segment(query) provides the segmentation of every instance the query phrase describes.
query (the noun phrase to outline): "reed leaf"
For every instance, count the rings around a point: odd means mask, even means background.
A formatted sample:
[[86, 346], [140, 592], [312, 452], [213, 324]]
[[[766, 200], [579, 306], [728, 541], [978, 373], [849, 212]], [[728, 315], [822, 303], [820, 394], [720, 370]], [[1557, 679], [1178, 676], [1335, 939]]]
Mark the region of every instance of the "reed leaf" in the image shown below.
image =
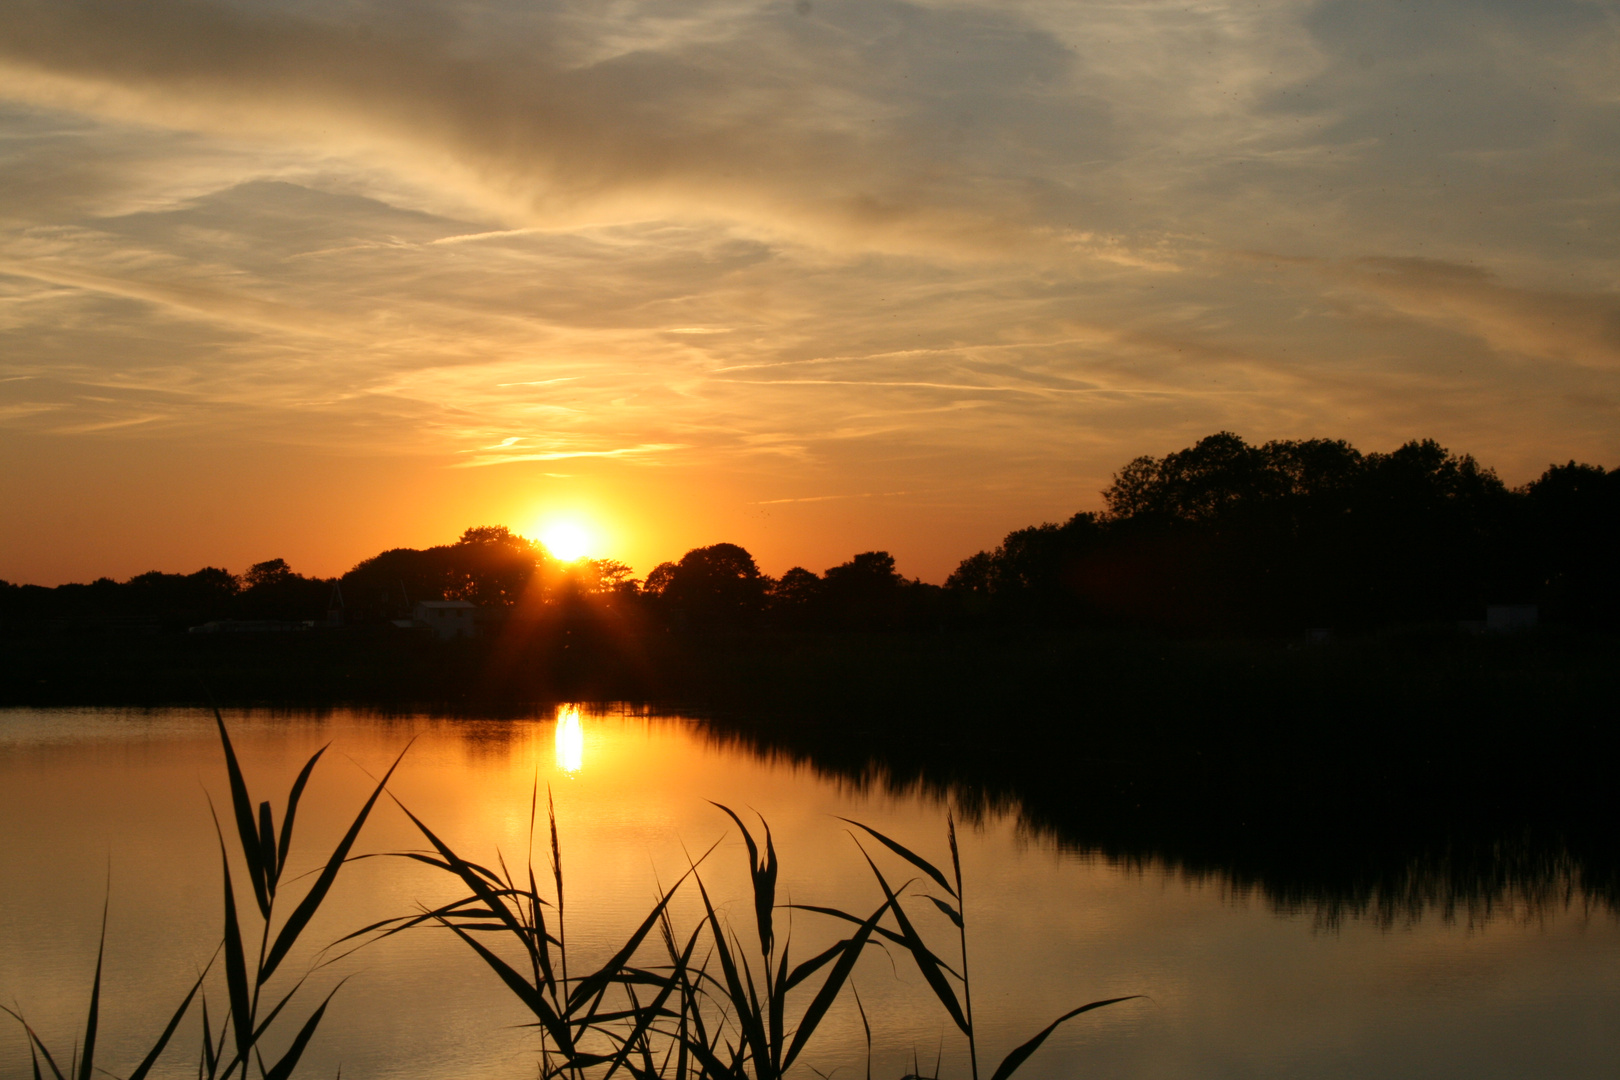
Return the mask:
[[1061, 1016], [1032, 1038], [1009, 1053], [992, 1075], [991, 1080], [1007, 1080], [1039, 1047], [1056, 1028], [1070, 1019], [1089, 1011], [1138, 997], [1142, 995], [1127, 995], [1127, 996], [1097, 1001], [1081, 1006]]
[[255, 1046], [262, 1039], [271, 1025], [297, 992], [303, 985], [308, 976], [298, 981], [277, 1003], [264, 1018], [256, 1023], [253, 1033], [253, 1039]]
[[[156, 1042], [127, 1080], [144, 1080], [168, 1044], [201, 987], [207, 974], [208, 968], [206, 966], [175, 1012]], [[205, 1019], [204, 1030], [204, 1038], [208, 1038], [208, 1031]]]
[[933, 896], [925, 894], [925, 898], [932, 902], [959, 930], [965, 928], [962, 916], [956, 908]]
[[273, 901], [278, 880], [276, 841], [271, 804], [267, 801], [262, 801], [259, 806], [258, 822], [259, 857], [265, 873], [265, 887], [269, 898]]
[[283, 926], [259, 972], [258, 985], [263, 985], [273, 974], [325, 898], [375, 803], [409, 748], [408, 744], [387, 771], [328, 860], [320, 875]]
[[[206, 1076], [211, 1078], [217, 1075], [218, 1055], [215, 1051], [205, 992], [202, 1004], [202, 1030], [203, 1060], [199, 1065], [199, 1072], [202, 1073], [202, 1066], [206, 1065]], [[225, 1030], [222, 1024], [221, 1039], [223, 1041]]]
[[783, 1072], [790, 1067], [807, 1044], [813, 1033], [839, 993], [878, 923], [886, 911], [896, 908], [895, 899], [891, 895], [860, 927], [849, 940], [801, 1020], [782, 1063]]
[[872, 1040], [871, 1027], [860, 998], [855, 983], [851, 981], [850, 986], [862, 1023], [866, 1046], [866, 1080], [871, 1080]]
[[935, 881], [955, 899], [958, 895], [958, 891], [954, 889], [941, 871], [931, 863], [896, 841], [860, 822], [840, 816], [838, 819], [862, 829], [894, 852], [921, 870]]
[[971, 1037], [972, 1029], [952, 989], [944, 976], [944, 965], [924, 944], [886, 880], [863, 848], [862, 853], [876, 877], [894, 912], [904, 945], [911, 954], [919, 970], [945, 1009], [963, 1033]]
[[85, 1029], [82, 1058], [78, 1063], [77, 1075], [79, 1080], [90, 1080], [93, 1074], [93, 1063], [99, 1024], [99, 1002], [105, 945], [107, 916], [110, 899], [110, 894], [104, 901], [104, 908], [98, 947], [98, 953]]
[[[444, 868], [461, 879], [497, 918], [501, 919], [512, 933], [521, 939], [526, 936], [526, 929], [498, 898], [504, 884], [500, 878], [486, 869], [467, 862], [459, 856], [396, 798], [395, 803], [417, 827], [445, 860]], [[405, 853], [407, 857], [414, 857], [413, 853]], [[493, 880], [495, 887], [490, 887]]]
[[656, 925], [679, 887], [696, 870], [688, 870], [659, 900], [652, 912], [647, 916], [621, 948], [597, 971], [581, 980], [566, 1000], [570, 1013], [582, 1002], [594, 996], [609, 985], [639, 947], [652, 927]]
[[705, 887], [700, 877], [696, 879], [725, 981], [725, 990], [733, 1007], [737, 1013], [736, 1022], [756, 1062], [762, 1064], [769, 1062], [770, 1056], [763, 1025], [750, 987], [745, 989], [729, 946]]
[[240, 843], [257, 903], [263, 916], [268, 919], [270, 911], [270, 901], [258, 827], [244, 778], [221, 714], [216, 706], [214, 712], [225, 755], [233, 808]]
[[274, 878], [278, 881], [287, 861], [297, 809], [305, 788], [317, 763], [328, 747], [324, 746], [315, 752], [301, 770], [290, 791], [278, 844], [274, 873]]
[[[858, 917], [838, 909], [817, 905], [793, 904], [788, 906], [796, 910], [808, 911], [829, 916], [858, 925], [862, 920]], [[907, 939], [903, 934], [878, 926], [874, 931], [874, 935], [909, 950], [910, 946]], [[945, 971], [957, 978], [962, 978], [957, 972], [934, 953], [929, 952], [929, 957]]]
[[317, 1009], [310, 1015], [300, 1029], [289, 1048], [280, 1060], [268, 1070], [264, 1072], [264, 1080], [288, 1080], [324, 1016], [324, 1012], [331, 999], [342, 985], [341, 981], [328, 994]]
[[18, 1021], [24, 1029], [29, 1044], [35, 1078], [40, 1076], [38, 1055], [43, 1054], [55, 1080], [66, 1080], [65, 1076], [44, 1044], [31, 1026], [20, 1013], [0, 1004], [0, 1009]]
[[711, 800], [711, 804], [725, 812], [735, 823], [742, 834], [748, 853], [757, 927], [762, 953], [769, 956], [774, 944], [773, 916], [775, 905], [775, 889], [778, 872], [778, 862], [768, 824], [761, 818], [765, 831], [766, 854], [762, 860], [756, 842], [737, 814], [727, 806]]
[[[665, 1004], [677, 985], [677, 976], [673, 974], [669, 977], [659, 981], [660, 990], [649, 1007], [641, 1010], [632, 990], [630, 994], [632, 1002], [637, 1006], [636, 1023], [623, 1043], [623, 1050], [602, 1079], [609, 1080], [622, 1064], [626, 1064], [630, 1053], [639, 1041], [641, 1050], [647, 1058], [647, 1067], [650, 1072], [650, 1056], [645, 1045], [645, 1037], [655, 1018], [661, 1014]], [[688, 964], [698, 939], [694, 933], [683, 954], [676, 959], [675, 966], [678, 972]]]
[[[230, 1003], [230, 1018], [237, 1039], [237, 1056], [244, 1064], [249, 1060], [248, 1053], [253, 1041], [252, 1018], [246, 961], [229, 866], [229, 861], [221, 833], [220, 840], [224, 894], [224, 944], [227, 991]], [[220, 828], [215, 817], [216, 831]]]
[[836, 943], [820, 953], [796, 966], [788, 976], [784, 986], [784, 990], [792, 990], [812, 974], [840, 955], [847, 945], [847, 938]]
[[451, 922], [441, 920], [441, 924], [447, 927], [461, 937], [532, 1012], [542, 1024], [561, 1050], [571, 1059], [575, 1056], [573, 1037], [568, 1027], [538, 989], [532, 986], [506, 962]]

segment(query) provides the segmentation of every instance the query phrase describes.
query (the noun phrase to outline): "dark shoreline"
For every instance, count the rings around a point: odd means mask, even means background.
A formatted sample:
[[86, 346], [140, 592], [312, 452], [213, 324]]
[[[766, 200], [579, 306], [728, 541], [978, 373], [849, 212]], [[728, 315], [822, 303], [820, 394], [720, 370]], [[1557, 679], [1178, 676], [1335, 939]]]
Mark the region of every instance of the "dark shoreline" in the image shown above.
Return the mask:
[[616, 635], [609, 627], [545, 626], [520, 643], [495, 639], [440, 643], [414, 635], [318, 630], [280, 634], [8, 637], [0, 671], [0, 705], [197, 705], [211, 697], [226, 706], [524, 716], [557, 701], [628, 701], [704, 718], [712, 738], [792, 759], [849, 782], [932, 788], [962, 806], [1016, 806], [1026, 826], [1068, 847], [1125, 864], [1160, 864], [1194, 877], [1218, 876], [1285, 909], [1396, 920], [1433, 910], [1472, 918], [1510, 901], [1537, 905], [1593, 902], [1620, 911], [1620, 727], [1613, 718], [1620, 688], [1620, 638], [1546, 630], [1524, 635], [1468, 636], [1446, 627], [1417, 628], [1308, 646], [1296, 642], [1180, 639], [1117, 633], [976, 632], [913, 634]]

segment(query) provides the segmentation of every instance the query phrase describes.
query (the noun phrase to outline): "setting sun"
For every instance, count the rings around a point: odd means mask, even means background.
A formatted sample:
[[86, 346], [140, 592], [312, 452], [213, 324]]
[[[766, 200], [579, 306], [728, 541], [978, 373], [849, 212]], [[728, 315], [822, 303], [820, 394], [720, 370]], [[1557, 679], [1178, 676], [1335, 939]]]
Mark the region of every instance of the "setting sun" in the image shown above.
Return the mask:
[[540, 542], [552, 556], [565, 562], [571, 562], [590, 554], [593, 546], [593, 537], [586, 528], [575, 522], [560, 522], [545, 526], [540, 535]]

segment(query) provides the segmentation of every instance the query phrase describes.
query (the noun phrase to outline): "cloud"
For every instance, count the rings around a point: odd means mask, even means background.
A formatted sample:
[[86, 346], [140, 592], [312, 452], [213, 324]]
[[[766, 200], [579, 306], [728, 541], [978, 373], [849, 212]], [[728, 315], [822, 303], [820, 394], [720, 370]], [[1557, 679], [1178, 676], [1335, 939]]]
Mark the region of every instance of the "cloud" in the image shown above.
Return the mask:
[[850, 499], [866, 499], [900, 497], [914, 494], [910, 491], [890, 491], [888, 492], [870, 492], [785, 498], [756, 501], [754, 505], [763, 506], [802, 503], [812, 503]]
[[459, 463], [457, 467], [477, 467], [525, 462], [540, 462], [587, 458], [632, 459], [642, 460], [654, 455], [684, 448], [678, 443], [650, 444], [604, 450], [587, 450], [577, 449], [517, 452], [516, 440], [507, 440], [508, 446], [486, 448], [477, 452], [471, 460]]
[[[1003, 221], [988, 189], [976, 199], [989, 207], [961, 207], [960, 168], [977, 171], [964, 153], [950, 174], [941, 171], [918, 137], [942, 122], [936, 97], [955, 74], [977, 88], [973, 107], [996, 125], [991, 142], [1037, 150], [1060, 118], [1018, 107], [1016, 91], [1059, 80], [1070, 56], [1036, 28], [994, 14], [880, 2], [839, 7], [839, 25], [796, 19], [772, 6], [709, 15], [710, 34], [605, 52], [600, 37], [570, 42], [563, 18], [534, 20], [518, 47], [473, 39], [456, 20], [411, 9], [382, 21], [333, 22], [266, 5], [240, 7], [194, 0], [154, 0], [136, 9], [115, 0], [8, 0], [3, 9], [9, 31], [0, 42], [0, 89], [17, 98], [136, 122], [225, 134], [247, 131], [340, 154], [391, 154], [403, 170], [434, 177], [498, 213], [550, 227], [608, 214], [724, 213], [770, 229], [883, 243], [883, 237], [989, 246], [1038, 240], [1033, 221]], [[1071, 101], [1060, 120], [1072, 133], [1082, 111]], [[505, 228], [448, 239], [460, 241], [514, 233]], [[1100, 115], [1084, 122], [1101, 134], [1107, 123]]]
[[[1129, 5], [1036, 0], [818, 0], [805, 16], [783, 1], [351, 0], [0, 0], [0, 435], [207, 447], [275, 445], [445, 466], [509, 465], [455, 476], [467, 489], [652, 474], [693, 520], [790, 492], [931, 492], [930, 511], [957, 515], [915, 542], [944, 549], [971, 520], [979, 547], [1030, 515], [1055, 518], [1087, 505], [1113, 468], [1142, 452], [1165, 453], [1221, 427], [1258, 438], [1341, 435], [1378, 448], [1429, 434], [1516, 472], [1554, 457], [1615, 455], [1617, 231], [1620, 214], [1620, 24], [1604, 4], [1140, 0]], [[827, 508], [871, 523], [887, 503], [868, 498]], [[575, 460], [567, 479], [543, 472], [553, 460]]]
[[1564, 292], [1508, 286], [1485, 269], [1424, 259], [1366, 258], [1323, 269], [1329, 276], [1375, 294], [1401, 314], [1454, 328], [1479, 338], [1494, 349], [1515, 356], [1620, 372], [1620, 292]]

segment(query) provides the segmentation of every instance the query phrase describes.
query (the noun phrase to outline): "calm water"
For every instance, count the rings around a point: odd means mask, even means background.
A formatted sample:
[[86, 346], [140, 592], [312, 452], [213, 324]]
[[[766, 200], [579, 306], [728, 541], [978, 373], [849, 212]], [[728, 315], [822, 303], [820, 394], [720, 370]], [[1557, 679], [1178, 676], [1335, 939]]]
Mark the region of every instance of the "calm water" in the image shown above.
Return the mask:
[[[1423, 918], [1393, 926], [1352, 919], [1327, 927], [1309, 913], [1286, 915], [1219, 884], [1069, 855], [994, 816], [962, 831], [975, 1003], [989, 1070], [1002, 1054], [1069, 1007], [1101, 996], [1148, 995], [1076, 1020], [1051, 1037], [1020, 1077], [1613, 1077], [1620, 1074], [1620, 925], [1611, 913], [1572, 902], [1499, 908], [1486, 920]], [[305, 871], [333, 843], [391, 758], [415, 736], [391, 790], [460, 852], [488, 860], [525, 857], [532, 784], [554, 792], [568, 883], [570, 948], [600, 961], [696, 854], [720, 840], [704, 869], [709, 888], [739, 925], [750, 919], [742, 844], [709, 799], [759, 811], [771, 824], [783, 862], [781, 893], [794, 901], [871, 911], [882, 898], [837, 815], [859, 819], [944, 862], [946, 806], [931, 797], [854, 790], [790, 765], [716, 747], [697, 725], [674, 718], [587, 714], [577, 728], [549, 717], [526, 722], [332, 716], [228, 715], [254, 797], [280, 801], [302, 761], [320, 744], [332, 743], [301, 808], [291, 874]], [[211, 717], [169, 709], [158, 713], [0, 711], [0, 1001], [19, 1004], [50, 1044], [69, 1047], [83, 1022], [105, 885], [111, 886], [100, 1064], [126, 1074], [213, 951], [220, 929], [220, 873], [208, 799], [228, 814], [229, 794]], [[378, 943], [314, 974], [312, 987], [350, 975], [300, 1071], [305, 1076], [517, 1078], [534, 1076], [536, 1041], [510, 996], [446, 933], [423, 930]], [[959, 1038], [912, 968], [871, 952], [854, 977], [875, 1029], [873, 1076], [894, 1076], [942, 1056], [941, 1075], [966, 1076]], [[349, 866], [306, 938], [322, 943], [376, 920], [450, 899], [458, 891], [420, 864], [377, 858]], [[866, 1073], [860, 1019], [847, 995], [825, 1022], [806, 1064], [846, 1078]], [[380, 805], [358, 848], [375, 852], [422, 846], [403, 814]], [[0, 1077], [23, 1077], [30, 1067], [19, 1029], [0, 1025]], [[794, 954], [804, 956], [835, 938], [823, 918], [795, 916]], [[171, 1058], [170, 1075], [195, 1074], [195, 1034]], [[926, 924], [948, 957], [946, 923]], [[694, 925], [693, 905], [677, 905], [677, 926]]]

